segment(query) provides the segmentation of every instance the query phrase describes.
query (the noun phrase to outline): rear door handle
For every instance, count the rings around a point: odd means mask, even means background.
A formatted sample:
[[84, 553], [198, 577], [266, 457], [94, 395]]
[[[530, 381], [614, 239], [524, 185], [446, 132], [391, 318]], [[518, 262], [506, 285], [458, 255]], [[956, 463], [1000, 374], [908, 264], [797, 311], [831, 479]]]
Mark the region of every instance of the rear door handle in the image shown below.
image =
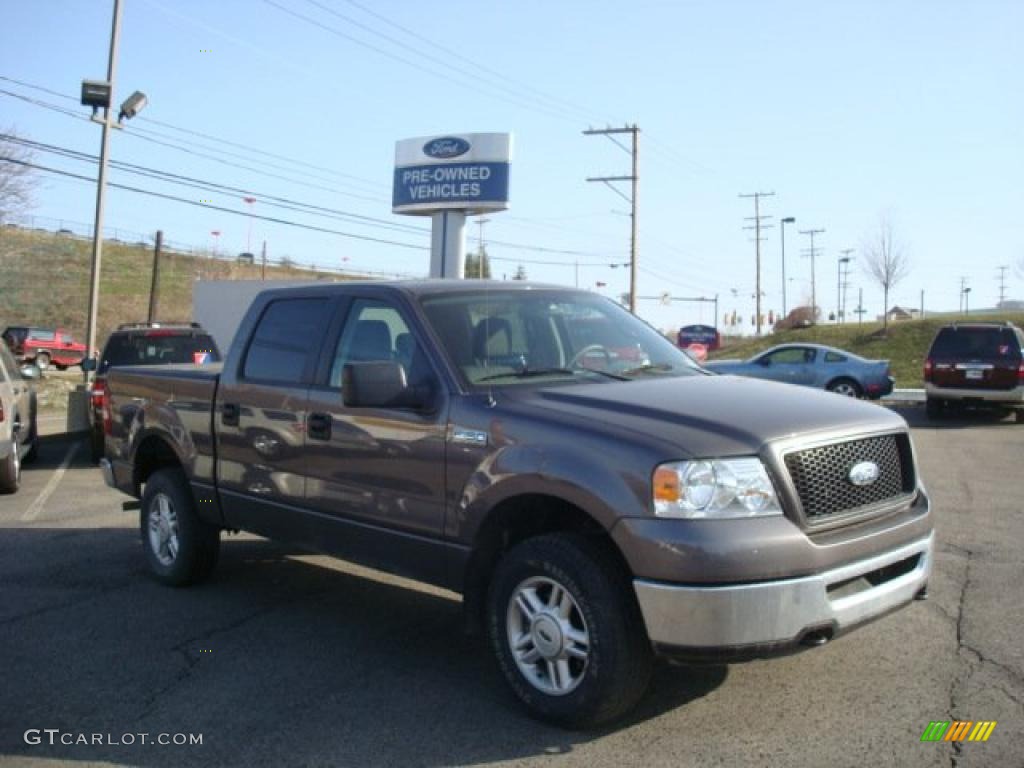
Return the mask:
[[311, 439], [322, 440], [330, 440], [331, 436], [332, 416], [328, 413], [314, 412], [309, 414], [307, 421], [307, 434]]
[[240, 408], [238, 404], [230, 403], [223, 403], [221, 407], [222, 419], [222, 424], [226, 426], [238, 426], [239, 424]]

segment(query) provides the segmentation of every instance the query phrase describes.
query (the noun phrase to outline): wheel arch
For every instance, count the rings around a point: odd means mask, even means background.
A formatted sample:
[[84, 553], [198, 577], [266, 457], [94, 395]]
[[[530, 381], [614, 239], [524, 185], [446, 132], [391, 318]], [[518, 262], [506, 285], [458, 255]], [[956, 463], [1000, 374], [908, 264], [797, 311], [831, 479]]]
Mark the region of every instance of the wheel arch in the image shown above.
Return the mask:
[[548, 493], [522, 493], [503, 499], [492, 508], [477, 530], [468, 558], [461, 574], [461, 590], [463, 594], [466, 630], [474, 635], [483, 628], [487, 594], [494, 571], [503, 553], [522, 541], [545, 533], [568, 532], [586, 535], [606, 548], [626, 575], [630, 572], [626, 560], [604, 526], [583, 508], [561, 497]]

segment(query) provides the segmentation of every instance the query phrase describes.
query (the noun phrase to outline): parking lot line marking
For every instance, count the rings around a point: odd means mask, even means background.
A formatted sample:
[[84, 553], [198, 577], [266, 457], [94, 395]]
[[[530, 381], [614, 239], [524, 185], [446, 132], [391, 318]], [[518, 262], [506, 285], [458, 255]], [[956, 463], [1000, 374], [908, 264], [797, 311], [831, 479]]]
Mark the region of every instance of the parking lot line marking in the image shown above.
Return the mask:
[[56, 489], [79, 449], [80, 444], [76, 441], [69, 449], [64, 459], [37, 497], [22, 515], [21, 521], [26, 522], [34, 521], [42, 510], [49, 499]]

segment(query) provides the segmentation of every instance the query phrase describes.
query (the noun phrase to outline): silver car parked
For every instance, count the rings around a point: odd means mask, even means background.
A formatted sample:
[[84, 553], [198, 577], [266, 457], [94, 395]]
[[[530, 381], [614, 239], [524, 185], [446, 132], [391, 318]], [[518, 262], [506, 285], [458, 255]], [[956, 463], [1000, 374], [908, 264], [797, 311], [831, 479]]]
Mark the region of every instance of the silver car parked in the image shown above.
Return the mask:
[[892, 393], [894, 383], [888, 360], [869, 360], [843, 350], [822, 345], [789, 343], [773, 347], [745, 361], [735, 360], [719, 360], [705, 363], [704, 367], [716, 373], [746, 376], [824, 389], [846, 396], [876, 399]]
[[38, 435], [36, 419], [36, 397], [32, 382], [40, 377], [39, 368], [32, 364], [19, 367], [6, 345], [0, 343], [0, 494], [16, 493], [20, 484], [22, 462], [30, 462], [35, 458], [38, 444]]

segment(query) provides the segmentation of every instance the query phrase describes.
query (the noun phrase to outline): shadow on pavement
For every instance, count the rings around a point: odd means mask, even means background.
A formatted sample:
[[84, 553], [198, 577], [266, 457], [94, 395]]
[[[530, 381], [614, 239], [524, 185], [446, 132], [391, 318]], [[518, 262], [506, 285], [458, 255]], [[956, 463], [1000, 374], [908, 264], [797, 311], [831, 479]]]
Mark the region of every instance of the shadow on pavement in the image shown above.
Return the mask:
[[957, 409], [944, 412], [939, 417], [928, 417], [923, 406], [912, 408], [902, 408], [898, 411], [912, 428], [941, 430], [950, 429], [967, 429], [977, 427], [987, 427], [1024, 428], [1016, 423], [1014, 414], [1004, 409], [988, 408], [971, 408]]
[[[8, 529], [0, 542], [0, 636], [4, 681], [0, 691], [0, 759], [45, 758], [148, 766], [217, 765], [445, 765], [482, 763], [569, 752], [592, 739], [658, 717], [716, 689], [727, 677], [726, 666], [682, 668], [659, 666], [650, 693], [627, 721], [596, 732], [567, 732], [530, 720], [507, 690], [483, 640], [463, 635], [460, 602], [450, 594], [391, 583], [378, 574], [303, 555], [264, 540], [226, 538], [219, 567], [211, 583], [189, 589], [170, 589], [152, 582], [143, 572], [137, 532], [131, 529], [49, 529]], [[24, 731], [49, 728], [70, 734], [178, 734], [203, 734], [202, 746], [25, 744]]]

